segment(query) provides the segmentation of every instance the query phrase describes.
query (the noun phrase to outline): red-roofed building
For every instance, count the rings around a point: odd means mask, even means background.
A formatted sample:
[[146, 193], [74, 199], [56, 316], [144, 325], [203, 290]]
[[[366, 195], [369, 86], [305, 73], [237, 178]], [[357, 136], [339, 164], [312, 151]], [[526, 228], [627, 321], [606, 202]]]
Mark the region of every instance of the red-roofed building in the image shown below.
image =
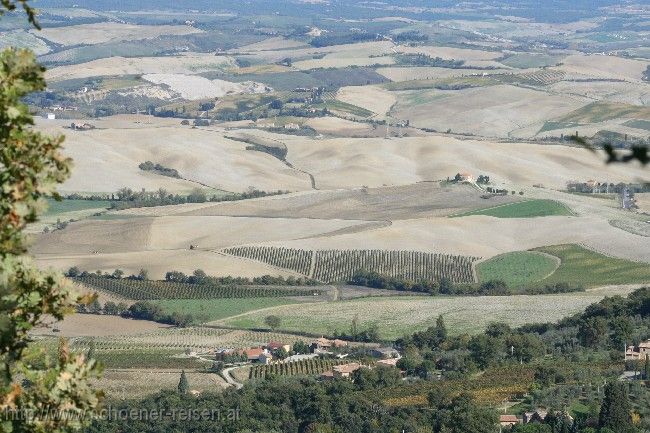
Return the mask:
[[500, 425], [504, 427], [509, 427], [521, 423], [521, 421], [517, 416], [513, 415], [500, 415], [499, 420]]

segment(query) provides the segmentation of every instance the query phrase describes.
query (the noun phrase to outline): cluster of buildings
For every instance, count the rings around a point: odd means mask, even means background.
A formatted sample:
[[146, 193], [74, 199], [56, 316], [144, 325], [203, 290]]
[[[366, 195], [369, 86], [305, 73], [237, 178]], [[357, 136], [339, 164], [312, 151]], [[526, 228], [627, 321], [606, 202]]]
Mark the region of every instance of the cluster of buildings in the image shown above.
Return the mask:
[[279, 350], [284, 349], [287, 353], [291, 351], [292, 345], [278, 342], [269, 342], [268, 344], [257, 347], [252, 347], [245, 349], [232, 349], [228, 348], [215, 350], [214, 354], [216, 359], [223, 361], [234, 358], [238, 358], [242, 361], [265, 364], [268, 364], [272, 362], [274, 358], [273, 353]]
[[[526, 412], [520, 417], [513, 415], [500, 415], [499, 419], [499, 423], [501, 427], [511, 427], [518, 424], [539, 423], [543, 423], [548, 415], [550, 413], [546, 410], [542, 409], [538, 409], [530, 412]], [[573, 423], [573, 418], [567, 413], [563, 414]]]
[[625, 361], [643, 361], [647, 358], [650, 358], [650, 338], [644, 342], [642, 342], [637, 346], [627, 346], [625, 353]]
[[[243, 349], [221, 348], [214, 351], [215, 359], [228, 362], [248, 362], [266, 365], [279, 360], [276, 353], [282, 349], [288, 355], [293, 349], [293, 345], [285, 343], [272, 341], [264, 345]], [[329, 339], [322, 337], [312, 341], [309, 345], [309, 354], [296, 354], [286, 358], [282, 357], [283, 362], [294, 361], [322, 356], [332, 356], [341, 359], [346, 358], [348, 354], [342, 353], [341, 349], [348, 348], [349, 342], [338, 339]], [[401, 356], [397, 350], [391, 347], [377, 347], [369, 349], [368, 354], [377, 359], [376, 364], [392, 367], [396, 367], [397, 363]], [[352, 362], [336, 366], [330, 371], [323, 373], [322, 378], [347, 377], [362, 366], [359, 363]]]
[[80, 123], [76, 123], [72, 122], [70, 126], [70, 129], [78, 131], [92, 130], [97, 128], [93, 125], [88, 123], [78, 124]]

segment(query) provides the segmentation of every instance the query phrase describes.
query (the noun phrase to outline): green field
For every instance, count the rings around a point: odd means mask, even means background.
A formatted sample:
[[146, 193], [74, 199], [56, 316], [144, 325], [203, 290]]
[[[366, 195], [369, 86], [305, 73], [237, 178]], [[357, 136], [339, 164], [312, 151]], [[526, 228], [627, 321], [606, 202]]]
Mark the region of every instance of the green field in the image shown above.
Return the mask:
[[215, 324], [247, 329], [265, 328], [264, 318], [269, 315], [278, 315], [282, 320], [278, 331], [305, 332], [315, 335], [333, 335], [337, 332], [349, 332], [352, 320], [356, 318], [358, 329], [363, 330], [376, 325], [380, 336], [385, 339], [393, 339], [424, 329], [434, 324], [438, 316], [442, 314], [451, 333], [457, 335], [463, 333], [480, 333], [489, 322], [499, 321], [518, 326], [528, 323], [553, 322], [583, 310], [592, 303], [597, 302], [604, 297], [618, 294], [625, 295], [633, 290], [625, 288], [600, 290], [554, 295], [482, 296], [469, 296], [441, 297], [422, 296], [367, 298], [348, 301], [286, 305], [259, 312], [252, 312], [238, 317], [215, 322]]
[[562, 56], [556, 56], [543, 54], [527, 53], [517, 53], [506, 58], [499, 62], [510, 67], [521, 69], [534, 68], [538, 68], [555, 65], [562, 60]]
[[255, 310], [294, 303], [294, 301], [284, 298], [258, 298], [236, 299], [224, 299], [176, 299], [155, 301], [154, 303], [161, 306], [166, 313], [190, 314], [200, 321], [204, 322], [222, 319]]
[[553, 200], [539, 199], [530, 200], [497, 206], [497, 207], [486, 208], [455, 215], [452, 217], [460, 217], [474, 215], [483, 215], [501, 218], [526, 218], [550, 216], [572, 216], [574, 215], [570, 209], [563, 204]]
[[85, 211], [92, 209], [106, 209], [110, 207], [112, 201], [106, 200], [66, 200], [58, 201], [51, 199], [47, 199], [48, 207], [44, 215], [46, 217], [50, 217], [73, 212]]
[[579, 285], [587, 288], [606, 285], [627, 284], [639, 284], [650, 283], [650, 266], [646, 263], [638, 263], [623, 259], [612, 258], [592, 251], [576, 245], [560, 245], [539, 248], [534, 250], [544, 252], [560, 258], [561, 262], [560, 266], [553, 274], [541, 281], [542, 284], [567, 283], [571, 285]]
[[552, 258], [547, 255], [536, 252], [523, 251], [503, 254], [482, 262], [477, 265], [477, 270], [479, 281], [483, 282], [493, 280], [501, 280], [506, 282], [510, 288], [515, 288], [542, 280], [556, 270], [559, 261]]

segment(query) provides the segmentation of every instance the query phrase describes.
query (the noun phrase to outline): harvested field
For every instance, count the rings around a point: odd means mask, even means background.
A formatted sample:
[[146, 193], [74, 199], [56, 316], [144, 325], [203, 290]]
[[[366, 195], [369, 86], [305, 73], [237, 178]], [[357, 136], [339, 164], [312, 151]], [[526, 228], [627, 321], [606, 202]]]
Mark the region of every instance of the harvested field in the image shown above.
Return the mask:
[[62, 66], [49, 69], [46, 73], [46, 80], [57, 80], [103, 76], [154, 74], [197, 74], [201, 72], [224, 69], [235, 65], [234, 60], [226, 56], [216, 56], [209, 54], [192, 53], [183, 55], [159, 57], [146, 57], [134, 58], [116, 57], [104, 58], [76, 65]]
[[261, 313], [252, 313], [224, 321], [227, 325], [245, 328], [253, 328], [263, 326], [264, 317], [271, 314], [280, 316], [282, 320], [281, 329], [307, 332], [332, 336], [336, 330], [347, 330], [353, 318], [357, 317], [360, 330], [377, 324], [381, 338], [392, 339], [423, 329], [434, 324], [437, 317], [443, 315], [446, 325], [452, 334], [481, 332], [488, 323], [495, 321], [504, 322], [514, 326], [519, 326], [527, 323], [552, 322], [583, 310], [588, 305], [598, 301], [607, 295], [626, 294], [634, 290], [629, 287], [563, 295], [512, 296], [504, 297], [406, 297], [374, 298], [319, 304], [306, 304], [277, 307]]
[[566, 217], [562, 216], [540, 217], [534, 220], [534, 230], [531, 230], [531, 220], [526, 218], [511, 218], [503, 219], [485, 216], [471, 216], [462, 218], [436, 218], [395, 221], [390, 226], [369, 231], [291, 241], [267, 243], [267, 245], [279, 246], [302, 249], [357, 249], [408, 250], [423, 251], [489, 258], [499, 254], [564, 243], [582, 243], [596, 250], [612, 256], [642, 262], [650, 262], [650, 251], [647, 247], [648, 238], [623, 231], [610, 225], [607, 220], [595, 216], [579, 217]]
[[[286, 144], [289, 150], [287, 158], [291, 163], [314, 175], [318, 189], [371, 187], [406, 184], [427, 180], [444, 179], [459, 172], [489, 175], [493, 181], [523, 186], [541, 183], [548, 187], [563, 189], [568, 181], [576, 179], [589, 179], [602, 177], [604, 156], [579, 148], [555, 145], [539, 145], [523, 143], [495, 143], [487, 141], [462, 140], [445, 136], [409, 137], [398, 139], [325, 139], [316, 141], [309, 139], [284, 136], [278, 137]], [[648, 174], [638, 166], [621, 167], [612, 165], [607, 167], [608, 177], [613, 182], [628, 182], [632, 179], [644, 179]]]
[[[394, 82], [399, 82], [416, 80], [435, 79], [440, 79], [465, 76], [481, 76], [488, 71], [476, 69], [457, 69], [430, 67], [382, 67], [377, 69], [377, 72]], [[489, 70], [489, 74], [497, 74], [510, 71], [506, 69]]]
[[236, 50], [239, 52], [267, 51], [280, 50], [299, 48], [306, 48], [309, 46], [301, 41], [294, 40], [281, 37], [272, 37], [258, 42], [240, 47]]
[[184, 35], [203, 32], [201, 30], [185, 25], [154, 25], [156, 26], [124, 24], [113, 22], [102, 22], [104, 23], [82, 24], [80, 25], [44, 28], [40, 31], [31, 31], [39, 36], [60, 45], [78, 45], [81, 40], [85, 44], [99, 44], [112, 41], [125, 41], [146, 39], [150, 39], [165, 35]]
[[562, 81], [550, 85], [548, 90], [565, 94], [580, 95], [589, 98], [601, 101], [644, 106], [650, 105], [650, 91], [648, 84], [637, 82], [590, 81], [588, 82]]
[[397, 100], [394, 95], [378, 86], [353, 86], [339, 89], [336, 95], [338, 100], [364, 108], [375, 113], [377, 118], [384, 118], [396, 101]]
[[338, 137], [383, 137], [386, 131], [369, 124], [356, 122], [336, 117], [318, 117], [309, 119], [303, 124], [314, 129], [320, 134]]
[[[72, 157], [76, 163], [72, 176], [60, 189], [64, 191], [112, 192], [124, 187], [135, 189], [157, 190], [161, 187], [173, 192], [188, 191], [206, 185], [229, 191], [244, 191], [251, 186], [267, 191], [312, 189], [308, 175], [289, 168], [272, 156], [259, 152], [246, 151], [246, 144], [226, 139], [217, 131], [176, 127], [143, 126], [135, 128], [113, 128], [73, 133], [66, 138], [65, 155]], [[186, 180], [171, 178], [140, 170], [138, 164], [148, 160], [176, 169]]]
[[645, 213], [650, 214], [650, 193], [637, 193], [639, 194], [635, 194], [635, 198], [637, 206], [638, 206], [640, 211]]
[[519, 197], [505, 196], [495, 196], [489, 199], [481, 198], [482, 193], [474, 187], [464, 184], [441, 185], [440, 182], [423, 182], [403, 186], [331, 191], [319, 191], [283, 196], [277, 196], [243, 202], [225, 202], [203, 206], [199, 209], [191, 210], [181, 215], [219, 215], [299, 218], [337, 218], [349, 220], [398, 220], [450, 215], [460, 212], [519, 201]]
[[51, 49], [45, 41], [31, 33], [23, 30], [13, 30], [15, 31], [4, 32], [0, 32], [0, 47], [6, 47], [11, 46], [19, 48], [27, 48], [32, 50], [37, 55], [42, 55], [51, 51]]
[[[31, 332], [35, 335], [54, 336], [75, 337], [92, 336], [105, 337], [119, 335], [134, 335], [166, 328], [170, 326], [148, 321], [127, 319], [117, 316], [110, 316], [83, 314], [74, 314], [66, 317], [63, 321], [57, 322], [53, 320], [48, 323], [52, 324], [47, 328], [36, 328]], [[58, 329], [60, 332], [53, 332], [53, 329]]]
[[[178, 383], [181, 373], [181, 369], [139, 369], [135, 370], [127, 369], [107, 369], [102, 373], [101, 378], [92, 381], [93, 385], [103, 390], [108, 398], [140, 398], [166, 390], [170, 392], [177, 392]], [[219, 375], [212, 373], [203, 373], [187, 371], [186, 375], [191, 390], [202, 392], [218, 392], [229, 386]]]
[[506, 137], [512, 132], [537, 124], [541, 127], [546, 120], [562, 116], [587, 104], [589, 101], [580, 97], [568, 97], [507, 85], [498, 85], [494, 86], [468, 89], [456, 91], [443, 91], [437, 90], [419, 91], [415, 94], [407, 93], [398, 95], [398, 102], [392, 111], [391, 116], [409, 121], [415, 126], [443, 131], [467, 133], [481, 136]]
[[[281, 218], [266, 219], [243, 217], [199, 216], [163, 216], [156, 218], [145, 217], [111, 220], [90, 220], [71, 224], [68, 228], [40, 236], [33, 248], [35, 254], [59, 255], [90, 254], [93, 250], [103, 254], [108, 253], [165, 250], [189, 250], [190, 244], [196, 246], [195, 250], [208, 251], [240, 244], [316, 236], [356, 225], [361, 222], [354, 221], [315, 219]], [[87, 243], [92, 238], [92, 244]]]
[[560, 124], [573, 124], [577, 123], [582, 124], [602, 122], [620, 118], [650, 120], [650, 107], [626, 104], [606, 102], [594, 102], [569, 113], [556, 119]]
[[468, 62], [494, 60], [502, 56], [501, 52], [493, 51], [487, 51], [472, 49], [459, 48], [439, 46], [417, 46], [413, 47], [400, 45], [395, 48], [398, 53], [419, 54], [424, 54], [434, 58], [439, 57], [443, 59], [447, 59], [462, 60]]
[[641, 82], [644, 70], [649, 66], [647, 62], [630, 59], [625, 59], [620, 57], [599, 55], [586, 55], [581, 54], [569, 56], [562, 61], [563, 65], [558, 68], [577, 78], [585, 78], [585, 77], [605, 79], [616, 79], [635, 82]]
[[[238, 276], [252, 278], [266, 275], [279, 276], [299, 276], [288, 271], [271, 267], [262, 263], [227, 256], [208, 251], [192, 251], [188, 250], [170, 250], [127, 252], [104, 254], [87, 254], [69, 255], [61, 254], [37, 255], [36, 262], [41, 268], [52, 268], [63, 271], [75, 266], [85, 270], [100, 270], [104, 272], [112, 273], [115, 269], [121, 269], [127, 274], [136, 274], [142, 269], [147, 269], [150, 278], [163, 279], [167, 271], [174, 270], [190, 274], [197, 269], [202, 269], [208, 274], [214, 276]], [[86, 250], [91, 250], [93, 246], [91, 241], [86, 246]]]
[[391, 65], [395, 63], [394, 59], [390, 56], [374, 57], [369, 57], [368, 55], [361, 53], [354, 57], [348, 56], [340, 53], [326, 54], [325, 57], [317, 59], [304, 60], [293, 63], [293, 67], [302, 70], [307, 70], [323, 68], [333, 68], [358, 67], [378, 65]]

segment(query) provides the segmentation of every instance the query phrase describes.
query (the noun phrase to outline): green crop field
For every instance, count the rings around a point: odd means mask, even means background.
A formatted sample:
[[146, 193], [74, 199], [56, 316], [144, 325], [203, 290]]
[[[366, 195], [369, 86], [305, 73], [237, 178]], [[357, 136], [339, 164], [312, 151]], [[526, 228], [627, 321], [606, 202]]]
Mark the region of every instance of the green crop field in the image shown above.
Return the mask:
[[44, 215], [46, 217], [50, 217], [73, 212], [85, 211], [92, 209], [106, 209], [110, 207], [112, 201], [104, 200], [64, 200], [60, 201], [52, 200], [48, 200], [48, 208]]
[[561, 263], [558, 269], [551, 275], [540, 282], [544, 284], [565, 283], [587, 287], [621, 284], [639, 284], [650, 283], [650, 266], [646, 263], [638, 263], [623, 259], [613, 258], [600, 254], [576, 245], [560, 245], [539, 248], [535, 250], [547, 253], [560, 258]]
[[255, 310], [294, 303], [295, 301], [284, 298], [250, 298], [246, 299], [178, 299], [154, 301], [167, 313], [190, 314], [200, 321], [210, 321], [222, 319]]
[[501, 218], [526, 218], [550, 216], [572, 216], [574, 215], [570, 209], [563, 204], [553, 200], [539, 199], [535, 199], [488, 208], [477, 210], [455, 215], [452, 217], [460, 217], [474, 215], [483, 215]]
[[265, 316], [276, 315], [281, 318], [280, 331], [305, 332], [317, 335], [332, 335], [338, 332], [349, 332], [352, 322], [356, 318], [358, 329], [363, 330], [375, 325], [382, 339], [392, 339], [421, 330], [433, 325], [439, 315], [443, 315], [451, 334], [480, 333], [489, 322], [501, 321], [516, 327], [527, 323], [552, 322], [583, 310], [590, 304], [601, 300], [604, 296], [625, 295], [633, 290], [628, 288], [611, 289], [553, 295], [481, 296], [432, 297], [418, 296], [362, 299], [324, 303], [296, 304], [271, 308], [262, 312], [254, 312], [214, 323], [240, 328], [251, 329], [263, 328]]
[[506, 282], [510, 288], [515, 288], [542, 280], [554, 272], [558, 268], [559, 260], [544, 254], [537, 252], [522, 251], [508, 253], [497, 256], [478, 264], [477, 269], [479, 280], [482, 282], [493, 280], [501, 280]]

